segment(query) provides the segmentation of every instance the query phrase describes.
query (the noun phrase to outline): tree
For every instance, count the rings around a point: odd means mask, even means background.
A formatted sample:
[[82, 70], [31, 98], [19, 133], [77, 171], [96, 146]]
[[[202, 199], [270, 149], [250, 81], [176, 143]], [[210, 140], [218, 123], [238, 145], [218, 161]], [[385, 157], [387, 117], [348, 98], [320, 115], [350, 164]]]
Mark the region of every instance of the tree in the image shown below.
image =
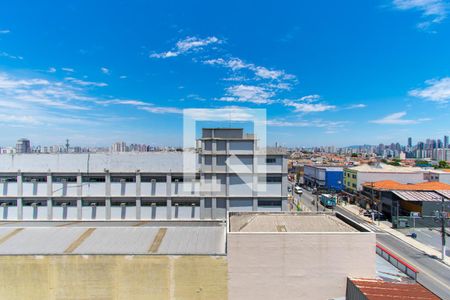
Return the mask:
[[352, 153], [351, 157], [358, 157], [358, 154], [356, 153]]
[[446, 161], [442, 160], [438, 162], [438, 164], [437, 168], [441, 169], [450, 168], [450, 167]]

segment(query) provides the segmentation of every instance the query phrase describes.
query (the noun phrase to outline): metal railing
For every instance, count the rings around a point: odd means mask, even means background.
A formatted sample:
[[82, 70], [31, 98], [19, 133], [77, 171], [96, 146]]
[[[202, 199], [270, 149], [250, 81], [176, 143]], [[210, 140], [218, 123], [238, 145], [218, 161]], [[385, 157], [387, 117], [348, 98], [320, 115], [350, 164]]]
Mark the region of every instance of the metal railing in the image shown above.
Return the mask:
[[376, 246], [376, 253], [394, 266], [401, 271], [416, 281], [417, 281], [418, 270], [413, 267], [391, 252], [382, 246], [378, 244]]

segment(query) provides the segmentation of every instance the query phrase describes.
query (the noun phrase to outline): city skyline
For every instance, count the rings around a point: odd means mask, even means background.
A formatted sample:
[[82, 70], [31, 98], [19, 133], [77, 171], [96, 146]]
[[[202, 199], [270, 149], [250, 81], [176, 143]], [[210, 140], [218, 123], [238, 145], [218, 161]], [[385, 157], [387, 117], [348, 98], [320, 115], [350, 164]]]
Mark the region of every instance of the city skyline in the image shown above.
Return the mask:
[[[50, 145], [33, 144], [29, 139], [23, 137], [18, 139], [15, 145], [0, 145], [0, 155], [4, 149], [8, 154], [14, 150], [19, 153], [24, 153], [28, 151], [17, 151], [18, 148], [23, 148], [19, 144], [25, 141], [28, 145], [29, 153], [34, 152], [50, 153], [61, 152], [86, 152], [89, 150], [96, 149], [100, 151], [125, 152], [130, 152], [137, 151], [141, 152], [152, 151], [158, 151], [164, 149], [169, 149], [174, 150], [183, 148], [181, 145], [170, 145], [146, 143], [138, 143], [122, 140], [116, 141], [109, 145], [101, 145], [91, 146], [75, 144], [70, 144], [70, 140], [66, 139], [63, 143], [57, 143]], [[449, 136], [444, 136], [441, 138], [428, 138], [421, 140], [416, 140], [412, 137], [407, 137], [406, 144], [399, 141], [394, 141], [386, 144], [380, 143], [338, 146], [334, 145], [315, 145], [307, 146], [301, 145], [287, 146], [277, 142], [267, 145], [269, 147], [281, 147], [291, 149], [302, 148], [306, 149], [323, 148], [343, 149], [360, 148], [368, 147], [371, 148], [378, 148], [382, 146], [387, 148], [400, 146], [402, 151], [408, 152], [418, 148], [422, 150], [435, 149], [450, 149]]]
[[[396, 0], [373, 3], [351, 1], [345, 7], [337, 3], [289, 3], [290, 10], [267, 1], [256, 7], [242, 3], [238, 12], [233, 5], [221, 6], [217, 4], [204, 5], [131, 3], [126, 5], [118, 3], [30, 3], [24, 6], [17, 3], [1, 4], [0, 14], [0, 125], [9, 132], [0, 137], [0, 145], [12, 144], [22, 135], [40, 144], [55, 144], [68, 138], [77, 144], [89, 146], [109, 145], [125, 136], [136, 143], [152, 143], [164, 145], [182, 145], [182, 112], [183, 108], [226, 108], [231, 111], [243, 107], [267, 109], [268, 143], [289, 146], [334, 145], [338, 146], [386, 143], [414, 135], [419, 139], [450, 134], [448, 106], [450, 98], [450, 76], [448, 72], [450, 45], [445, 37], [450, 35], [447, 5], [433, 5], [436, 1], [420, 3]], [[119, 11], [123, 17], [120, 23], [112, 20]]]

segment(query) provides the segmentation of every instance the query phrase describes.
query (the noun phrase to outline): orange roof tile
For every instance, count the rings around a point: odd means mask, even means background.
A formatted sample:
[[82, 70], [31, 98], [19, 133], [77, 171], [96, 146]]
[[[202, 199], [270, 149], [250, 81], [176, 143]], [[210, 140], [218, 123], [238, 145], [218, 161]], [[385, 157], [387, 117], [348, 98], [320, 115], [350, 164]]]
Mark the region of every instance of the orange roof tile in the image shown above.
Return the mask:
[[348, 278], [360, 291], [367, 299], [372, 300], [401, 299], [415, 299], [428, 300], [441, 299], [427, 289], [421, 285], [417, 283], [406, 283], [388, 282], [380, 280], [374, 279]]
[[382, 180], [384, 181], [371, 182], [367, 182], [362, 185], [368, 187], [372, 187], [376, 190], [398, 190], [419, 191], [425, 191], [446, 190], [450, 190], [450, 185], [440, 182], [425, 182], [413, 184], [402, 184], [398, 182], [390, 180]]

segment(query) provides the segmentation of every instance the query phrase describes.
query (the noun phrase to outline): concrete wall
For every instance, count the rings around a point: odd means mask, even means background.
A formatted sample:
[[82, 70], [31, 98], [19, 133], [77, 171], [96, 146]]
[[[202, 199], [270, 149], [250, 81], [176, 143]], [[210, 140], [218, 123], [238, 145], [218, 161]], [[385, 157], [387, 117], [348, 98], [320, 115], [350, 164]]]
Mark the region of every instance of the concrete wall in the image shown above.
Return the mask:
[[227, 264], [226, 257], [198, 256], [80, 256], [0, 256], [0, 263], [0, 299], [97, 299], [227, 299]]
[[376, 276], [375, 263], [375, 234], [371, 233], [229, 233], [228, 238], [228, 265], [229, 279], [228, 283], [229, 299], [327, 299], [345, 296], [346, 286], [346, 278], [349, 276], [370, 278]]

